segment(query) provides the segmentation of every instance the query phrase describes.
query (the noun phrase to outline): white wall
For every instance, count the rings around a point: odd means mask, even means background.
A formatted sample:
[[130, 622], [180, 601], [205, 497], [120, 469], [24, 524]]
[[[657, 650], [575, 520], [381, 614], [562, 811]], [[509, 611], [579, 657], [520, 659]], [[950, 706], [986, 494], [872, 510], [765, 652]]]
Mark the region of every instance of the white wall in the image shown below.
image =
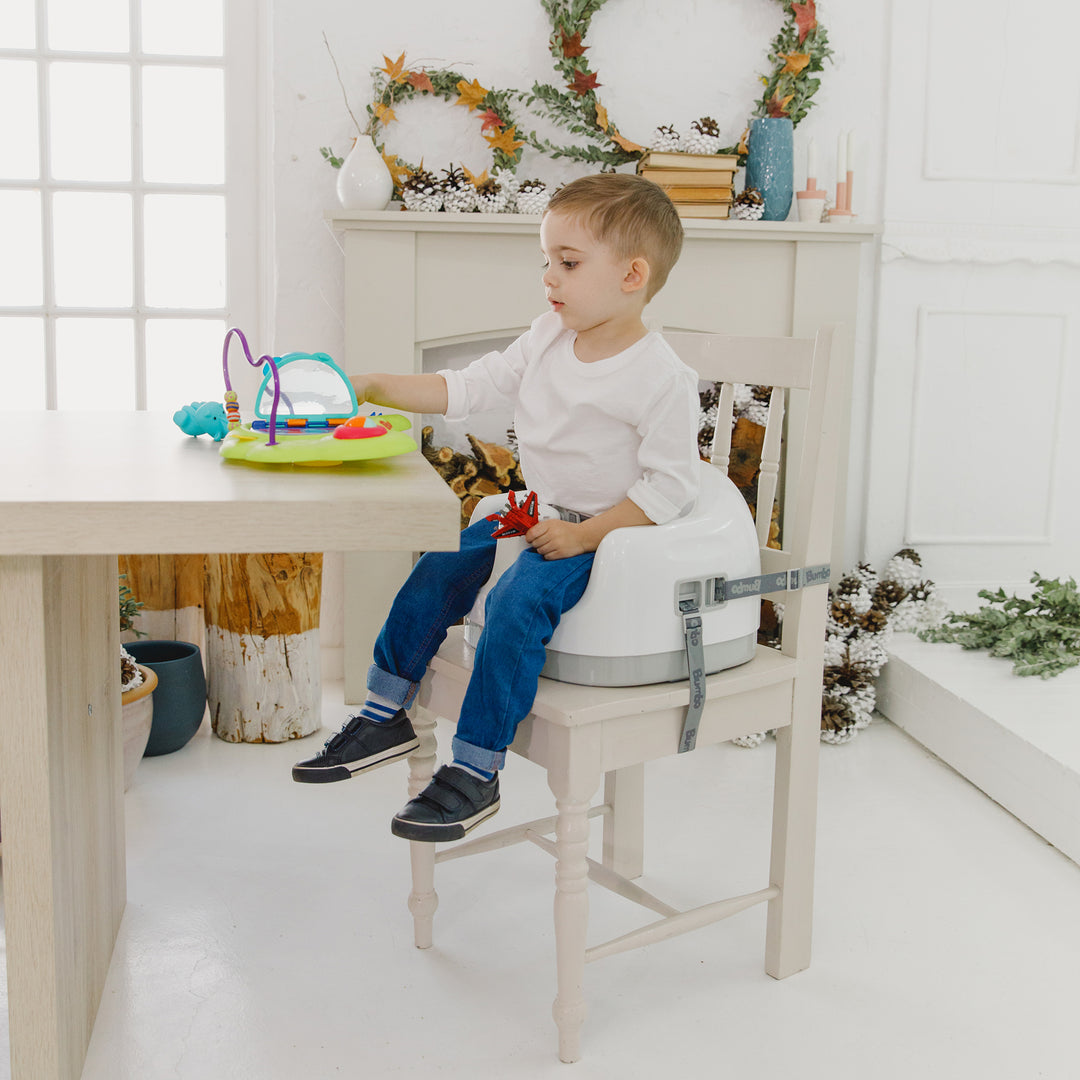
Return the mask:
[[[275, 0], [273, 21], [274, 165], [273, 171], [276, 268], [275, 352], [318, 349], [342, 356], [342, 257], [337, 241], [324, 223], [324, 213], [335, 205], [335, 171], [324, 163], [318, 147], [330, 144], [340, 154], [350, 143], [352, 128], [321, 34], [325, 31], [342, 72], [352, 108], [358, 118], [371, 93], [371, 68], [406, 51], [408, 63], [453, 68], [491, 88], [525, 88], [557, 78], [547, 50], [549, 27], [539, 0], [505, 0], [497, 5], [479, 0], [413, 0], [408, 4], [344, 4], [337, 0]], [[781, 7], [775, 0], [681, 0], [663, 5], [642, 0], [610, 0], [595, 17], [587, 41], [609, 113], [624, 135], [644, 144], [658, 123], [671, 123], [682, 131], [703, 114], [718, 119], [725, 141], [736, 142], [759, 92], [768, 45], [781, 23]], [[805, 180], [805, 140], [813, 136], [818, 144], [820, 181], [832, 183], [837, 133], [854, 128], [859, 139], [855, 209], [863, 221], [881, 218], [887, 7], [858, 0], [827, 0], [817, 8], [836, 55], [825, 71], [814, 109], [795, 133], [796, 187]], [[453, 158], [476, 170], [491, 164], [487, 151], [465, 109], [438, 102], [417, 102], [402, 110], [389, 145], [410, 160], [444, 168]], [[856, 334], [848, 549], [850, 561], [861, 556], [874, 280], [874, 250], [868, 248], [864, 272], [862, 312]], [[328, 558], [322, 635], [327, 646], [340, 645], [339, 565]], [[557, 183], [589, 169], [555, 162], [527, 150], [518, 174]]]

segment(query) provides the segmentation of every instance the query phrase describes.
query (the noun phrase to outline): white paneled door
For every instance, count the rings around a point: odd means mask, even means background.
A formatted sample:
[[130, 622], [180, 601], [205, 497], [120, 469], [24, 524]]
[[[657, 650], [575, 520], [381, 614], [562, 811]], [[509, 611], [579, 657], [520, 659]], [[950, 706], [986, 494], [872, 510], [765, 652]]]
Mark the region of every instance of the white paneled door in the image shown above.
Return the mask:
[[878, 565], [903, 544], [919, 550], [930, 577], [944, 585], [1017, 586], [1034, 572], [1075, 575], [1080, 564], [1080, 518], [1075, 471], [1080, 460], [1080, 339], [1080, 69], [1056, 62], [1055, 42], [1080, 33], [1080, 9], [1051, 0], [988, 0], [974, 13], [967, 0], [915, 0], [894, 6], [886, 145], [886, 185], [869, 467], [867, 554]]

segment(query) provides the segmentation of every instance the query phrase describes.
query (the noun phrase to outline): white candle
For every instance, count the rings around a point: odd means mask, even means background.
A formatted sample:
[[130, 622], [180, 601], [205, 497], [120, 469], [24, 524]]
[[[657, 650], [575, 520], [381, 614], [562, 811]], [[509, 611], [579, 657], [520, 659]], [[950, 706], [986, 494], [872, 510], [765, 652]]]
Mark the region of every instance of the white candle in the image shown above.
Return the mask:
[[817, 156], [816, 145], [812, 136], [808, 141], [807, 148], [807, 178], [816, 178], [818, 174], [817, 171]]
[[853, 130], [847, 134], [846, 157], [846, 171], [854, 172], [855, 162], [855, 136]]
[[838, 136], [837, 153], [837, 181], [841, 183], [845, 182], [847, 169], [846, 159], [847, 147], [847, 138], [843, 132]]

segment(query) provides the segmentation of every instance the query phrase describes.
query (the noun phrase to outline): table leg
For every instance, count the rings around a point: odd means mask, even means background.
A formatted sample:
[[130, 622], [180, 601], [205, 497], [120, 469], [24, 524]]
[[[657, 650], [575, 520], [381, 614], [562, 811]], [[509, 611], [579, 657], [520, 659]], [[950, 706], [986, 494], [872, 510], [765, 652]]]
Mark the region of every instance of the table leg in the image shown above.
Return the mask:
[[12, 1080], [79, 1080], [126, 898], [119, 677], [118, 581], [116, 556], [0, 556], [0, 808], [3, 830], [3, 875], [7, 952]]

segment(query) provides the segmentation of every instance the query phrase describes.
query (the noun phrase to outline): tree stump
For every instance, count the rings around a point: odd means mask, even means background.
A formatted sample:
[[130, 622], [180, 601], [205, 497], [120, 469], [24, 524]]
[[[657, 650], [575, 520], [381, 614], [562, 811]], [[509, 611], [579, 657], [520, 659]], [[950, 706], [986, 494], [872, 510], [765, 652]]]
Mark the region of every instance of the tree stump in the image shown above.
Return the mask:
[[200, 554], [185, 554], [177, 555], [158, 554], [154, 555], [120, 555], [119, 569], [133, 595], [143, 606], [133, 620], [135, 629], [151, 639], [188, 641], [202, 648], [204, 628], [203, 603], [204, 575], [204, 556]]
[[280, 742], [314, 733], [321, 725], [321, 670], [319, 620], [323, 555], [319, 554], [259, 554], [207, 555], [206, 560], [205, 602], [208, 701], [213, 731], [223, 740], [233, 742]]

